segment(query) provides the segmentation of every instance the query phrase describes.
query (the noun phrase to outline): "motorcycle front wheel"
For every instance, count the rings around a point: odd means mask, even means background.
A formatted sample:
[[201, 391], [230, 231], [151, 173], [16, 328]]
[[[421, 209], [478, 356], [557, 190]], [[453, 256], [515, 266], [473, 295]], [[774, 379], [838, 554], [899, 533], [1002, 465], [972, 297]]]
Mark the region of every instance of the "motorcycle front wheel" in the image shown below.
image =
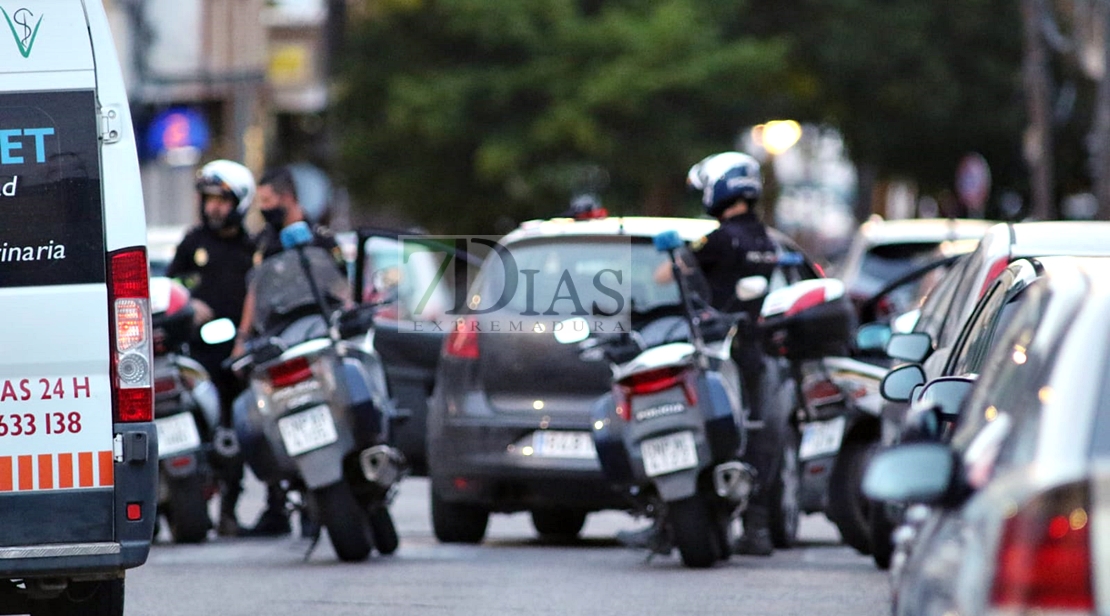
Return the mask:
[[675, 544], [685, 566], [693, 568], [706, 568], [712, 566], [721, 559], [721, 545], [718, 519], [705, 496], [699, 493], [688, 498], [668, 503], [668, 510]]
[[322, 524], [326, 528], [333, 547], [340, 560], [347, 562], [363, 561], [367, 559], [373, 547], [372, 531], [368, 517], [359, 505], [347, 483], [340, 482], [317, 490], [314, 494], [319, 506]]
[[369, 521], [371, 527], [374, 545], [378, 552], [383, 555], [393, 554], [399, 546], [399, 536], [390, 512], [384, 504], [370, 508]]

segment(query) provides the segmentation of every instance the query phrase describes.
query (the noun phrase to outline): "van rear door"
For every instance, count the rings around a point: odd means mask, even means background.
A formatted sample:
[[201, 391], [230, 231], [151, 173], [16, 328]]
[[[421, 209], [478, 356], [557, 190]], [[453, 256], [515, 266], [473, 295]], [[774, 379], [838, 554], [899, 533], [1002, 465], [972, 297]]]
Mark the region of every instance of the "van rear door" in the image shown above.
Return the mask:
[[123, 84], [103, 8], [93, 1], [87, 11], [82, 0], [40, 0], [0, 4], [0, 109], [0, 574], [31, 570], [65, 571], [81, 565], [108, 568], [139, 565], [146, 558], [153, 521], [153, 490], [157, 458], [151, 421], [149, 310], [145, 248], [145, 228], [135, 146]]

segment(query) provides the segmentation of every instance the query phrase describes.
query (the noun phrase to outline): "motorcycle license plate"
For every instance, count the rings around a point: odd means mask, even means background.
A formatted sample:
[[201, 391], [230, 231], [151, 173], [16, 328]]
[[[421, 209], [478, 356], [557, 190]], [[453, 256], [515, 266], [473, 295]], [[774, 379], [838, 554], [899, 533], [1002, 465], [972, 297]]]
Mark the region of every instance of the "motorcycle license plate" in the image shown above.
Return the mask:
[[696, 447], [693, 432], [680, 432], [642, 441], [640, 447], [646, 475], [652, 477], [690, 468], [696, 467], [698, 462]]
[[290, 456], [294, 456], [317, 449], [337, 441], [338, 437], [336, 429], [329, 407], [325, 405], [320, 405], [298, 413], [284, 417], [278, 420], [278, 426], [286, 451]]
[[154, 419], [157, 432], [159, 455], [160, 459], [172, 456], [181, 452], [201, 447], [201, 441], [194, 417], [188, 411], [167, 417]]
[[798, 456], [801, 461], [837, 452], [841, 444], [846, 420], [842, 416], [830, 420], [810, 423], [803, 426]]
[[597, 457], [596, 451], [591, 434], [587, 432], [573, 431], [559, 431], [541, 430], [533, 433], [533, 447], [535, 456], [592, 459]]

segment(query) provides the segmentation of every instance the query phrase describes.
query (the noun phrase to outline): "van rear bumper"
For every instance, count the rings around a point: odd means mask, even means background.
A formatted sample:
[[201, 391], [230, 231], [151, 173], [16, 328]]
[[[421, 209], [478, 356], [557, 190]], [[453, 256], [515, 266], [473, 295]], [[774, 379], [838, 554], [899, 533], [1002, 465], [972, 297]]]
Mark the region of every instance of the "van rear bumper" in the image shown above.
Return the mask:
[[106, 577], [114, 577], [122, 570], [139, 566], [145, 562], [149, 553], [150, 541], [132, 541], [121, 544], [113, 542], [73, 544], [51, 544], [0, 548], [0, 578], [10, 578], [57, 576], [74, 579]]
[[[143, 564], [149, 555], [156, 516], [158, 473], [157, 432], [153, 422], [114, 425], [115, 433], [122, 442], [122, 461], [117, 457], [113, 465], [113, 485], [107, 488], [9, 492], [0, 495], [0, 579], [53, 576], [75, 579], [106, 577]], [[136, 519], [128, 519], [128, 508], [142, 512]]]

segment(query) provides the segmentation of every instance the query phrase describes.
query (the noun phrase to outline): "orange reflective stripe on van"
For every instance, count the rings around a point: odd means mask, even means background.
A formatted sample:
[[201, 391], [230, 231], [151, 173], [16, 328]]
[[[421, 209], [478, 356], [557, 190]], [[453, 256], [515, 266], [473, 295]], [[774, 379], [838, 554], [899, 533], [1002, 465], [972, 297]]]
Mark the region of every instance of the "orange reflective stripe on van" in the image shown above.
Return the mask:
[[82, 488], [99, 488], [114, 486], [114, 460], [112, 451], [92, 452], [7, 456], [0, 456], [0, 492], [11, 492]]

